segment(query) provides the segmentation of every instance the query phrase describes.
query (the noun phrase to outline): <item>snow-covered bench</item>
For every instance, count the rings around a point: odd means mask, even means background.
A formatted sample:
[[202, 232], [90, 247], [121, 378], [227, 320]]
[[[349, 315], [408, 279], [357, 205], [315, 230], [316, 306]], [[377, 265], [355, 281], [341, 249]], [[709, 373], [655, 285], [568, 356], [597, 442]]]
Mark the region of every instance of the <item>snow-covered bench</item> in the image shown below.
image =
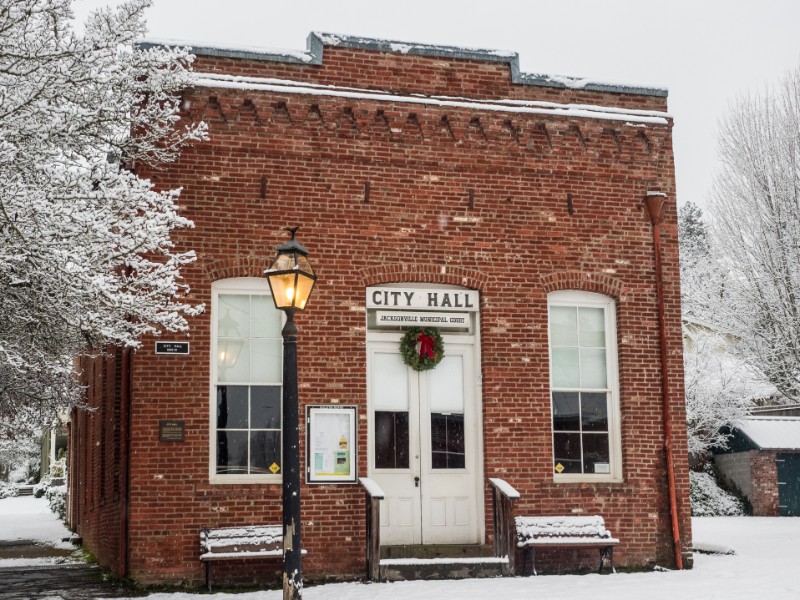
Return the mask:
[[598, 572], [602, 572], [604, 561], [608, 561], [612, 572], [616, 572], [613, 565], [613, 549], [619, 542], [605, 527], [602, 516], [559, 516], [529, 517], [516, 517], [517, 546], [523, 550], [522, 574], [524, 574], [528, 556], [531, 555], [532, 574], [536, 575], [535, 560], [535, 548], [592, 548], [600, 550], [600, 562]]
[[212, 561], [257, 558], [283, 557], [283, 534], [281, 525], [262, 525], [209, 529], [203, 529], [200, 533], [200, 545], [201, 549], [200, 560], [205, 562], [206, 572], [206, 586], [211, 592], [211, 573], [210, 568]]

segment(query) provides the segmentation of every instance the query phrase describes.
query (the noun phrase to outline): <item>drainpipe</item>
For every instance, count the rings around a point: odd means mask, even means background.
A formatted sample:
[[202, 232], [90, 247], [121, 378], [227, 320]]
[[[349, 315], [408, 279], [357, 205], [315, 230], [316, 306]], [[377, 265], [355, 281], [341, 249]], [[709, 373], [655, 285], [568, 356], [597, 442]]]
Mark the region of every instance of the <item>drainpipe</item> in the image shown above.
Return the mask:
[[653, 233], [657, 296], [660, 340], [664, 435], [664, 447], [666, 458], [673, 543], [676, 568], [682, 570], [683, 566], [675, 480], [675, 474], [672, 447], [672, 432], [668, 369], [667, 339], [662, 274], [661, 241], [661, 231], [664, 218], [664, 211], [667, 198], [665, 193], [655, 191], [647, 191], [645, 201], [653, 226]]

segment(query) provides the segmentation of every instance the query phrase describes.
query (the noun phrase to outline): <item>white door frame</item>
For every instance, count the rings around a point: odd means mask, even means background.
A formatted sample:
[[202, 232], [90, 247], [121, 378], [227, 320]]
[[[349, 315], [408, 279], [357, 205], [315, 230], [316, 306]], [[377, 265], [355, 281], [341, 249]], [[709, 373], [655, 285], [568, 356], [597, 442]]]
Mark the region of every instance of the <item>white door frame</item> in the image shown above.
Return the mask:
[[[470, 428], [469, 432], [465, 431], [465, 437], [473, 441], [475, 454], [472, 466], [474, 470], [474, 481], [471, 492], [473, 504], [475, 526], [465, 543], [484, 543], [485, 537], [483, 437], [483, 421], [480, 367], [480, 347], [478, 335], [450, 334], [442, 333], [446, 354], [448, 344], [470, 346], [472, 353], [472, 365], [465, 365], [469, 390], [465, 390], [466, 397], [471, 399], [471, 407], [465, 407], [465, 412], [469, 409], [472, 414], [464, 426]], [[404, 476], [412, 482], [414, 477], [423, 478], [421, 485], [425, 485], [423, 472], [425, 464], [430, 465], [430, 457], [422, 457], [415, 463], [414, 456], [409, 456], [409, 469], [402, 472], [382, 470], [378, 471], [374, 468], [374, 412], [372, 408], [372, 375], [370, 371], [372, 360], [372, 353], [376, 346], [387, 348], [396, 348], [399, 355], [399, 344], [402, 334], [398, 332], [383, 332], [371, 330], [367, 334], [367, 383], [368, 405], [367, 409], [368, 427], [368, 475], [380, 481], [381, 475]], [[408, 497], [404, 499], [392, 498], [389, 492], [383, 504], [381, 527], [387, 527], [390, 521], [397, 524], [399, 518], [414, 521], [407, 534], [398, 538], [382, 534], [382, 543], [386, 545], [423, 543], [422, 532], [428, 520], [421, 514], [422, 498], [417, 501], [416, 508], [411, 508]], [[421, 428], [419, 407], [409, 407], [409, 429], [410, 443], [423, 434], [420, 429], [429, 429], [430, 424]], [[409, 385], [420, 382], [412, 371], [409, 380]], [[475, 331], [479, 331], [479, 315], [476, 314]], [[445, 541], [435, 540], [430, 543], [446, 543]], [[411, 533], [415, 526], [420, 533]]]

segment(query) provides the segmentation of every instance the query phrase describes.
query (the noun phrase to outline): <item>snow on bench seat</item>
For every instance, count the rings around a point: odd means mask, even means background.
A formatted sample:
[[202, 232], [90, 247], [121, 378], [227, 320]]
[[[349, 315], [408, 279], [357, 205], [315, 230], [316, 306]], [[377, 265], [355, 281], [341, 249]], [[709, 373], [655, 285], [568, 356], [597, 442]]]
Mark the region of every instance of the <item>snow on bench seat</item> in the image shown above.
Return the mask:
[[208, 528], [200, 531], [200, 560], [205, 562], [206, 572], [206, 585], [210, 592], [212, 587], [210, 561], [283, 557], [283, 528], [279, 525], [261, 525], [220, 528]]
[[524, 572], [528, 554], [532, 555], [532, 573], [536, 575], [535, 562], [535, 548], [550, 547], [579, 547], [600, 549], [600, 573], [605, 559], [609, 561], [612, 572], [615, 572], [613, 565], [613, 547], [620, 543], [605, 527], [604, 519], [600, 516], [554, 516], [536, 517], [522, 516], [516, 518], [517, 546], [524, 550], [522, 570]]

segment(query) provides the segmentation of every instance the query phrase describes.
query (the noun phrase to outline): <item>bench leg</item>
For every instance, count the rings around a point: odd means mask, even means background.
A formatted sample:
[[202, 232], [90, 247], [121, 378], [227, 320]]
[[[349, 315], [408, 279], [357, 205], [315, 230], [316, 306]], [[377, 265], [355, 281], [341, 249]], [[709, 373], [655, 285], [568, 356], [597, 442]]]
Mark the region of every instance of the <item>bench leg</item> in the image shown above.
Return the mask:
[[206, 561], [205, 563], [206, 571], [205, 575], [207, 591], [212, 592], [212, 588], [210, 576], [210, 562], [212, 561]]
[[603, 572], [602, 571], [604, 561], [608, 561], [612, 573], [616, 573], [613, 563], [613, 553], [614, 549], [613, 546], [609, 546], [600, 549], [600, 560], [598, 572], [599, 574]]
[[530, 578], [531, 575], [539, 575], [536, 571], [536, 548], [532, 547], [529, 548], [525, 548], [525, 550], [522, 554], [522, 574], [525, 575], [525, 566], [528, 562], [528, 556], [532, 557], [531, 558], [531, 572], [527, 574]]

